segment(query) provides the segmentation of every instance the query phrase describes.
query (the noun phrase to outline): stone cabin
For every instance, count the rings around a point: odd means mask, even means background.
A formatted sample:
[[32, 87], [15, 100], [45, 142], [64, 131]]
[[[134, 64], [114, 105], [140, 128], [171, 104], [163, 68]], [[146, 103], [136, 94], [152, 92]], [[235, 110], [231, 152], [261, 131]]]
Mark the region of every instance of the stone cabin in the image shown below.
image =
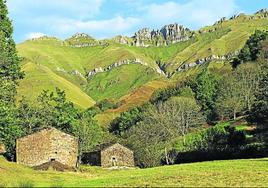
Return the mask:
[[0, 144], [0, 155], [2, 155], [6, 152], [5, 145], [1, 143]]
[[134, 155], [133, 151], [123, 146], [118, 143], [115, 144], [106, 146], [101, 146], [99, 150], [93, 152], [85, 153], [83, 154], [82, 159], [82, 163], [94, 166], [100, 166], [105, 168], [114, 167], [134, 167]]
[[46, 128], [30, 135], [20, 138], [16, 140], [16, 155], [17, 163], [32, 167], [35, 167], [46, 163], [55, 161], [70, 167], [76, 167], [78, 155], [78, 139], [75, 137], [58, 130], [54, 128]]

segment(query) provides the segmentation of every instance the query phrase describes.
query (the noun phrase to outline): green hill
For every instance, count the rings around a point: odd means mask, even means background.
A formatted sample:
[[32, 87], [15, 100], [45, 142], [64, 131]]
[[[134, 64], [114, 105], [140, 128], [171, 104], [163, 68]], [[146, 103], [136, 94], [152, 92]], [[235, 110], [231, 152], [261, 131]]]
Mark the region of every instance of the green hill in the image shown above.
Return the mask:
[[64, 78], [56, 74], [47, 67], [43, 65], [39, 64], [35, 64], [31, 62], [28, 62], [22, 66], [22, 70], [26, 72], [27, 73], [25, 79], [22, 80], [18, 88], [18, 100], [22, 98], [22, 96], [26, 96], [28, 98], [26, 99], [35, 100], [42, 90], [55, 90], [56, 87], [60, 88], [65, 90], [67, 98], [71, 101], [77, 106], [81, 108], [87, 108], [93, 106], [95, 103], [95, 101], [83, 92], [78, 86]]
[[[160, 82], [164, 81], [168, 85], [188, 75], [194, 75], [202, 69], [207, 67], [220, 70], [229, 70], [229, 66], [228, 62], [237, 54], [251, 34], [256, 30], [268, 30], [268, 23], [267, 14], [263, 11], [251, 16], [242, 14], [235, 16], [230, 19], [222, 19], [211, 26], [204, 27], [197, 31], [191, 31], [191, 37], [187, 40], [168, 45], [141, 47], [137, 47], [132, 43], [133, 39], [126, 37], [117, 37], [112, 39], [99, 41], [85, 34], [77, 34], [64, 41], [51, 37], [44, 37], [37, 39], [25, 41], [17, 47], [19, 53], [24, 59], [23, 68], [26, 74], [26, 78], [21, 83], [19, 89], [19, 96], [25, 95], [30, 99], [34, 99], [36, 95], [44, 89], [52, 89], [56, 86], [66, 90], [68, 98], [82, 108], [86, 108], [94, 103], [92, 99], [97, 102], [107, 98], [113, 99], [116, 101], [122, 101], [122, 97], [130, 95], [140, 88], [153, 81]], [[138, 96], [136, 91], [135, 98], [143, 97], [142, 94]], [[31, 92], [28, 92], [27, 88], [31, 88]], [[156, 90], [162, 87], [155, 87]]]
[[224, 187], [268, 187], [268, 159], [238, 160], [217, 161], [197, 163], [176, 165], [145, 169], [136, 169], [114, 170], [104, 169], [97, 167], [90, 167], [82, 166], [80, 172], [64, 172], [46, 171], [48, 172], [35, 171], [31, 169], [15, 163], [11, 163], [0, 157], [0, 187], [10, 186], [13, 187], [67, 187], [65, 186], [80, 187], [88, 186], [97, 187], [105, 187], [140, 186], [144, 187], [147, 186], [171, 186], [182, 187], [186, 186], [194, 187], [198, 186], [205, 187], [211, 186]]

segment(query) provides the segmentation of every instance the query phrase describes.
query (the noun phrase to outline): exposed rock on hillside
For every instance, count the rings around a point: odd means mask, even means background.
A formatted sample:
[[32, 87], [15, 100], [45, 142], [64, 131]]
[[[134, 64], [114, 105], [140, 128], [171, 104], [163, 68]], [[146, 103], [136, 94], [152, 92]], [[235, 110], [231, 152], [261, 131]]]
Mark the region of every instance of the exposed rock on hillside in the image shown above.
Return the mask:
[[74, 70], [70, 72], [72, 73], [70, 74], [78, 76], [83, 77], [83, 74], [81, 73], [77, 70]]
[[228, 20], [227, 19], [226, 17], [222, 17], [219, 21], [215, 22], [214, 26], [222, 23]]
[[260, 18], [268, 18], [268, 10], [266, 9], [262, 9], [260, 10], [254, 14], [256, 15], [254, 16], [258, 16]]
[[117, 36], [114, 38], [113, 39], [114, 42], [127, 45], [131, 45], [130, 41], [129, 40], [130, 38], [129, 37], [118, 35], [120, 36]]
[[208, 57], [196, 60], [195, 62], [189, 63], [184, 63], [179, 67], [175, 70], [178, 72], [182, 72], [180, 71], [186, 70], [190, 68], [194, 67], [198, 65], [203, 65], [201, 64], [208, 63], [214, 61], [227, 61], [231, 59], [239, 54], [239, 51], [236, 51], [236, 52], [228, 54], [221, 56], [216, 55], [212, 55]]
[[70, 46], [78, 48], [94, 46], [103, 46], [108, 45], [108, 43], [104, 41], [100, 41], [95, 39], [89, 35], [84, 33], [78, 33], [74, 35], [71, 38], [67, 39], [66, 40], [66, 41]]
[[[148, 64], [144, 62], [137, 58], [135, 59], [131, 59], [133, 60], [128, 59], [120, 61], [108, 66], [108, 67], [105, 68], [101, 67], [96, 68], [91, 71], [90, 70], [87, 74], [88, 79], [89, 78], [99, 73], [106, 72], [112, 70], [114, 68], [115, 68], [125, 65], [134, 64], [138, 64], [146, 66], [148, 66]], [[157, 73], [165, 75], [165, 73], [159, 68], [155, 68], [155, 70]]]
[[179, 42], [188, 40], [189, 38], [193, 36], [193, 32], [189, 29], [177, 24], [172, 24], [164, 26], [162, 29], [158, 30], [154, 30], [152, 31], [148, 28], [146, 28], [142, 29], [135, 33], [136, 34], [132, 37], [134, 40], [134, 45], [140, 47], [147, 47], [151, 45], [161, 46], [163, 45], [167, 45]]

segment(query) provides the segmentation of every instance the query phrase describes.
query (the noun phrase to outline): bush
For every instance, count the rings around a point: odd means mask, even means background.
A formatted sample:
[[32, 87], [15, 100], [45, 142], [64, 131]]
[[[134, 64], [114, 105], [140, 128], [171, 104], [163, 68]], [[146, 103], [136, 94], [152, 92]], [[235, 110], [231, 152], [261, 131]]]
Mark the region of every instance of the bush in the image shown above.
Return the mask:
[[259, 157], [263, 157], [267, 156], [267, 149], [264, 144], [257, 143], [253, 144], [246, 145], [246, 137], [244, 131], [237, 131], [232, 127], [215, 126], [206, 130], [201, 131], [193, 135], [186, 140], [186, 144], [182, 147], [178, 153], [175, 163], [197, 162], [204, 161], [214, 160], [233, 159], [244, 158]]
[[114, 134], [117, 135], [123, 135], [121, 134], [128, 130], [137, 123], [142, 120], [144, 112], [149, 109], [152, 108], [152, 104], [151, 106], [150, 102], [139, 107], [136, 107], [128, 110], [128, 111], [121, 113], [120, 117], [117, 118], [112, 121], [110, 125], [109, 131]]
[[117, 106], [114, 101], [106, 99], [105, 99], [101, 101], [96, 104], [96, 108], [97, 106], [101, 111], [105, 111], [109, 109], [113, 109], [117, 107]]
[[244, 62], [255, 61], [259, 58], [262, 58], [259, 56], [263, 55], [265, 58], [265, 54], [267, 53], [262, 54], [263, 48], [266, 48], [264, 47], [262, 42], [266, 40], [268, 36], [268, 32], [267, 31], [263, 31], [257, 30], [248, 40], [238, 56], [238, 57], [233, 60], [232, 64], [233, 68], [235, 68], [240, 64]]

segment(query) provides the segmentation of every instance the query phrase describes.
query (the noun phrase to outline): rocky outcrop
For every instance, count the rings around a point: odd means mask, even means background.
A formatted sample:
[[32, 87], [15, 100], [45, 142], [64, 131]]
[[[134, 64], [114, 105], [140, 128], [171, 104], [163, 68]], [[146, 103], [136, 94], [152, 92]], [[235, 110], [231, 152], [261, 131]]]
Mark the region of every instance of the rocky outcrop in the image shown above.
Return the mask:
[[219, 21], [215, 22], [214, 26], [222, 23], [228, 20], [227, 19], [226, 17], [222, 17]]
[[42, 37], [37, 37], [29, 39], [29, 40], [34, 41], [41, 41], [52, 40], [62, 42], [61, 40], [55, 37], [51, 36], [40, 36]]
[[152, 34], [149, 28], [144, 28], [142, 29], [135, 33], [135, 34], [133, 38], [134, 38], [134, 42], [135, 46], [140, 47], [148, 47], [150, 42], [151, 42], [152, 38]]
[[[89, 78], [99, 73], [106, 72], [112, 70], [114, 68], [115, 68], [125, 65], [134, 64], [138, 64], [142, 65], [147, 66], [149, 67], [150, 66], [146, 63], [137, 58], [135, 59], [131, 59], [133, 60], [128, 59], [120, 61], [117, 62], [104, 68], [103, 67], [99, 67], [94, 69], [93, 70], [88, 72], [88, 73], [85, 75]], [[155, 68], [155, 70], [157, 73], [165, 75], [165, 73], [159, 68]]]
[[77, 76], [83, 77], [83, 74], [81, 73], [77, 70], [73, 70], [72, 72], [71, 70], [71, 74]]
[[221, 56], [216, 55], [212, 55], [208, 57], [196, 60], [195, 62], [189, 63], [184, 63], [179, 67], [176, 69], [176, 72], [180, 72], [196, 66], [201, 65], [205, 63], [208, 63], [214, 61], [226, 61], [231, 59], [239, 54], [238, 50], [237, 52], [232, 53]]
[[87, 75], [87, 77], [91, 77], [97, 74], [97, 73], [101, 73], [105, 71], [104, 70], [102, 67], [100, 67], [93, 69], [93, 70], [88, 72]]
[[56, 71], [64, 73], [68, 73], [67, 72], [65, 69], [58, 67], [57, 66]]
[[266, 9], [263, 9], [259, 10], [259, 11], [255, 13], [255, 18], [257, 16], [259, 18], [268, 18], [268, 10]]
[[163, 27], [162, 29], [158, 30], [152, 30], [152, 31], [148, 28], [146, 28], [142, 29], [135, 33], [136, 34], [132, 37], [134, 41], [134, 45], [140, 47], [147, 47], [153, 45], [159, 46], [172, 44], [175, 43], [188, 40], [193, 34], [193, 32], [189, 29], [177, 24], [171, 24]]
[[190, 36], [191, 32], [188, 28], [184, 28], [183, 26], [176, 24], [171, 24], [163, 27], [160, 31], [163, 35], [167, 43], [175, 43], [188, 40]]
[[95, 46], [105, 46], [109, 44], [105, 41], [97, 40], [93, 38], [89, 35], [84, 33], [77, 33], [70, 38], [65, 40], [69, 45], [70, 46], [76, 48], [90, 47]]
[[130, 44], [128, 40], [128, 37], [123, 36], [119, 35], [120, 36], [116, 36], [113, 40], [115, 41], [114, 42], [127, 45], [131, 45]]
[[77, 76], [84, 77], [84, 75], [82, 73], [77, 70], [67, 71], [65, 69], [58, 67], [57, 66], [56, 71], [59, 72], [66, 74], [69, 74]]

